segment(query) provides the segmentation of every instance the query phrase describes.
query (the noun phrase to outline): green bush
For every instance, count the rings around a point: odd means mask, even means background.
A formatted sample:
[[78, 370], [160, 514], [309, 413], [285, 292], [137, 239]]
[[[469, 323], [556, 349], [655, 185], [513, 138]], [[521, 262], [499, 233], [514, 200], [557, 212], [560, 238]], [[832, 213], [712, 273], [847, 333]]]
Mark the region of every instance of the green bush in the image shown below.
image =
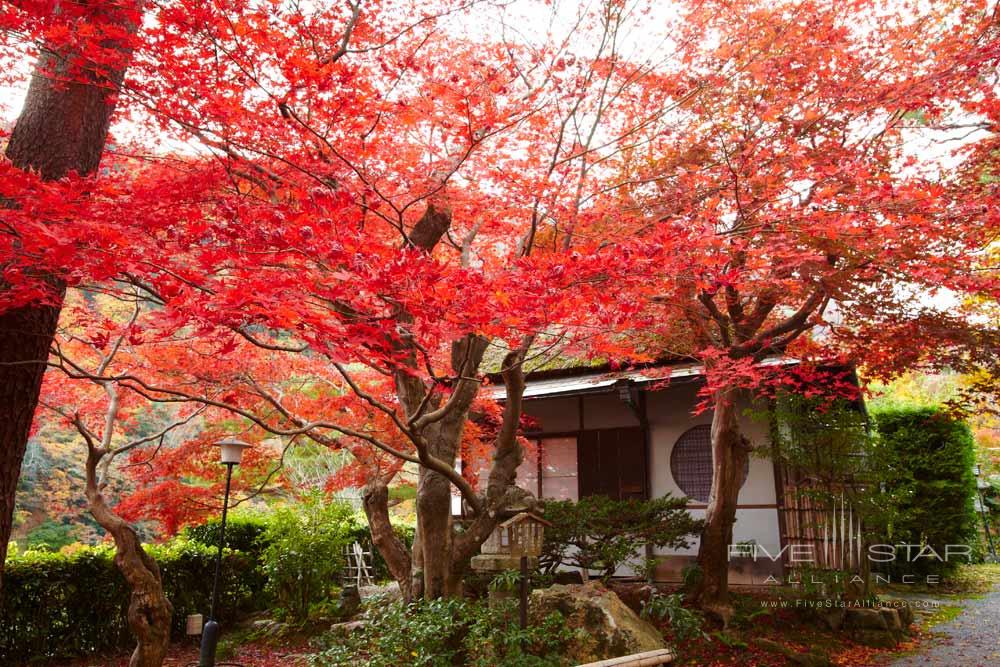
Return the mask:
[[[127, 625], [128, 586], [113, 562], [114, 548], [107, 546], [81, 548], [70, 554], [36, 551], [27, 551], [6, 561], [4, 576], [4, 593], [0, 602], [0, 664], [20, 664], [34, 661], [41, 662], [107, 652], [131, 646], [134, 642]], [[175, 636], [183, 636], [185, 618], [188, 613], [207, 613], [214, 570], [214, 549], [185, 540], [178, 540], [166, 546], [149, 546], [148, 551], [159, 564], [166, 594], [174, 605], [173, 628]], [[224, 559], [222, 591], [218, 613], [223, 622], [253, 607], [263, 588], [263, 580], [244, 553], [229, 552]]]
[[[890, 470], [886, 483], [886, 497], [892, 498], [898, 509], [896, 518], [887, 528], [884, 538], [886, 544], [907, 544], [929, 546], [943, 558], [946, 545], [977, 545], [976, 518], [973, 501], [976, 490], [972, 467], [974, 463], [974, 440], [967, 424], [934, 407], [894, 407], [875, 412], [874, 417], [883, 455], [888, 459]], [[905, 551], [897, 549], [897, 561], [879, 566], [891, 573], [920, 575], [947, 574], [966, 561], [953, 555], [947, 563], [934, 558], [911, 558], [918, 554], [914, 550], [907, 560]]]
[[[239, 514], [230, 516], [226, 530], [226, 543], [228, 547], [249, 554], [260, 555], [267, 545], [267, 529], [272, 518], [270, 514]], [[372, 541], [367, 521], [363, 515], [355, 513], [344, 520], [347, 544], [357, 542], [373, 553], [371, 565], [373, 578], [377, 581], [383, 581], [390, 578], [388, 568], [378, 551], [372, 548]], [[183, 533], [188, 539], [210, 546], [218, 545], [220, 521], [217, 517], [202, 524], [185, 528]], [[408, 547], [412, 546], [414, 534], [414, 527], [409, 525], [394, 524], [394, 528], [400, 538]], [[337, 512], [338, 521], [342, 519], [341, 514]]]
[[602, 496], [589, 496], [578, 501], [547, 501], [544, 506], [544, 516], [552, 525], [546, 528], [541, 565], [545, 571], [552, 572], [565, 564], [589, 571], [598, 571], [603, 578], [611, 577], [620, 566], [639, 557], [639, 553], [645, 544], [676, 549], [688, 547], [687, 538], [701, 530], [701, 521], [693, 519], [687, 511], [685, 498], [666, 497], [650, 500], [615, 500]]
[[[226, 533], [226, 547], [249, 554], [255, 554], [262, 550], [260, 539], [267, 529], [269, 520], [268, 515], [254, 514], [232, 514], [227, 518]], [[189, 540], [212, 547], [217, 547], [219, 540], [219, 533], [221, 526], [221, 518], [215, 517], [202, 524], [186, 527], [182, 533]]]
[[349, 634], [331, 633], [320, 639], [326, 648], [311, 658], [311, 664], [317, 667], [337, 667], [361, 664], [371, 667], [410, 665], [417, 667], [451, 667], [456, 664], [474, 667], [560, 667], [568, 664], [563, 651], [575, 636], [558, 613], [551, 614], [542, 624], [520, 630], [515, 605], [510, 601], [492, 606], [487, 603], [442, 599], [408, 604], [397, 602], [369, 606], [364, 616], [366, 623], [362, 631]]
[[647, 619], [668, 620], [672, 631], [675, 638], [684, 641], [706, 636], [702, 628], [704, 624], [704, 617], [700, 612], [684, 607], [683, 602], [684, 597], [682, 593], [664, 594], [655, 591], [652, 596], [642, 604], [642, 616]]
[[264, 546], [261, 555], [261, 565], [267, 580], [266, 590], [283, 610], [296, 620], [304, 620], [308, 615], [310, 605], [329, 597], [331, 584], [337, 582], [345, 564], [344, 550], [351, 542], [352, 508], [346, 504], [326, 502], [317, 496], [295, 505], [278, 508], [271, 515], [267, 526], [260, 539]]

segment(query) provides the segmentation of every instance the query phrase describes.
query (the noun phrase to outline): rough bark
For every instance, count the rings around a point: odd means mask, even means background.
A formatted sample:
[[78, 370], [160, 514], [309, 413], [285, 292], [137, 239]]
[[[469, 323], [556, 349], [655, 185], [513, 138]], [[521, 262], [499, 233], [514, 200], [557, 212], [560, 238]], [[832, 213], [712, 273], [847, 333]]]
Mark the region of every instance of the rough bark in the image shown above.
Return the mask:
[[0, 314], [0, 585], [2, 585], [2, 569], [12, 528], [15, 496], [22, 462], [45, 368], [44, 364], [55, 330], [60, 308], [53, 306], [36, 306], [15, 309]]
[[362, 494], [363, 506], [370, 528], [374, 545], [385, 561], [391, 575], [399, 584], [404, 600], [408, 601], [412, 600], [411, 572], [412, 566], [410, 554], [406, 546], [395, 532], [390, 522], [388, 510], [388, 487], [384, 480], [376, 478], [367, 483]]
[[483, 511], [475, 518], [462, 534], [455, 538], [451, 554], [453, 570], [463, 570], [495, 528], [501, 516], [501, 511], [509, 504], [511, 491], [515, 490], [517, 469], [523, 461], [523, 452], [517, 437], [522, 411], [525, 382], [522, 363], [531, 342], [527, 339], [519, 349], [509, 353], [504, 360], [501, 374], [503, 378], [507, 397], [487, 485]]
[[726, 620], [729, 616], [728, 581], [728, 559], [739, 492], [750, 450], [749, 443], [742, 435], [739, 427], [736, 403], [736, 390], [719, 391], [714, 398], [714, 411], [711, 429], [711, 437], [713, 460], [713, 477], [709, 501], [699, 549], [698, 561], [702, 571], [702, 579], [695, 596], [703, 609]]
[[128, 624], [137, 641], [137, 645], [130, 659], [129, 667], [159, 667], [163, 664], [169, 645], [171, 620], [173, 608], [163, 592], [162, 581], [157, 564], [144, 550], [135, 531], [120, 517], [115, 513], [102, 496], [97, 477], [97, 467], [105, 452], [90, 446], [87, 463], [86, 490], [89, 511], [95, 519], [114, 539], [116, 550], [114, 561], [126, 580], [131, 590], [130, 602], [127, 615]]
[[[123, 46], [121, 66], [108, 71], [88, 70], [78, 55], [64, 47], [59, 55], [52, 51], [44, 52], [34, 70], [24, 104], [6, 148], [6, 156], [17, 168], [36, 171], [44, 180], [57, 180], [72, 172], [85, 175], [97, 170], [103, 150], [118, 89], [123, 79], [128, 52]], [[0, 313], [0, 595], [2, 591], [3, 565], [11, 532], [17, 483], [33, 416], [38, 403], [41, 381], [64, 295], [64, 286], [58, 276], [40, 275], [38, 279], [51, 285], [51, 302], [30, 304]], [[128, 10], [109, 3], [108, 11], [126, 13], [102, 17], [135, 28], [125, 17]]]
[[[451, 486], [449, 480], [441, 474], [422, 467], [419, 473], [417, 493], [417, 520], [422, 554], [423, 596], [428, 599], [461, 595], [460, 584], [461, 569], [454, 568], [451, 556], [453, 533], [453, 522], [451, 508]], [[455, 342], [452, 347], [452, 368], [457, 379], [441, 417], [424, 428], [422, 434], [429, 454], [453, 466], [456, 461], [464, 429], [473, 401], [478, 393], [479, 383], [475, 378], [489, 341], [479, 336], [469, 335]]]
[[421, 535], [421, 548], [423, 552], [423, 594], [426, 599], [457, 596], [460, 591], [456, 591], [450, 558], [452, 537], [451, 492], [449, 481], [440, 474], [421, 468], [417, 490], [417, 519]]
[[[410, 341], [406, 331], [412, 321], [406, 312], [397, 316], [401, 336], [393, 342], [405, 365], [394, 373], [396, 395], [404, 410], [410, 433], [423, 464], [419, 469], [416, 501], [417, 525], [412, 552], [408, 557], [388, 525], [387, 493], [377, 483], [365, 489], [365, 508], [376, 545], [404, 593], [415, 599], [461, 596], [461, 580], [471, 558], [496, 525], [499, 511], [507, 501], [522, 455], [516, 435], [521, 415], [521, 397], [523, 393], [523, 373], [521, 366], [530, 340], [509, 355], [504, 364], [504, 376], [509, 394], [485, 497], [476, 497], [476, 515], [466, 531], [456, 534], [451, 510], [453, 481], [443, 474], [437, 461], [453, 469], [471, 407], [481, 387], [477, 376], [489, 340], [472, 333], [453, 342], [451, 351], [452, 381], [448, 397], [427, 395], [429, 389], [420, 378], [417, 347]], [[414, 248], [430, 253], [451, 226], [451, 210], [431, 203], [409, 234], [407, 243]], [[409, 576], [402, 576], [402, 569], [408, 562]]]

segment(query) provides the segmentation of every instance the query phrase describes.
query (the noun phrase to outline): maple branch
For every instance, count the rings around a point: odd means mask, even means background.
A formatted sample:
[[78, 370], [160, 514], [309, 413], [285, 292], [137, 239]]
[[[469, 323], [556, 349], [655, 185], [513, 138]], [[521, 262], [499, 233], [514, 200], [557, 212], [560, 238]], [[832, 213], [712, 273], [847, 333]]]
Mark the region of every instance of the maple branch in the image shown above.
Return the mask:
[[808, 327], [807, 323], [808, 319], [819, 306], [827, 302], [828, 298], [825, 287], [820, 283], [801, 305], [797, 311], [783, 321], [760, 333], [745, 343], [734, 346], [730, 349], [730, 356], [736, 358], [750, 354], [754, 354], [764, 347], [768, 346], [770, 341], [785, 334], [796, 332], [784, 345]]
[[232, 330], [257, 347], [274, 351], [297, 353], [303, 352], [309, 348], [308, 344], [304, 343], [298, 346], [285, 346], [265, 342], [258, 339], [246, 330], [245, 325], [235, 327], [231, 327]]
[[325, 65], [335, 63], [348, 53], [348, 47], [350, 39], [360, 16], [360, 1], [349, 0], [348, 4], [351, 9], [351, 15], [346, 25], [338, 47], [334, 53], [320, 61], [320, 65]]
[[731, 321], [729, 317], [721, 312], [716, 304], [712, 295], [702, 290], [698, 295], [698, 301], [703, 304], [712, 318], [717, 324], [723, 344], [728, 348], [732, 342], [730, 331], [730, 327]]

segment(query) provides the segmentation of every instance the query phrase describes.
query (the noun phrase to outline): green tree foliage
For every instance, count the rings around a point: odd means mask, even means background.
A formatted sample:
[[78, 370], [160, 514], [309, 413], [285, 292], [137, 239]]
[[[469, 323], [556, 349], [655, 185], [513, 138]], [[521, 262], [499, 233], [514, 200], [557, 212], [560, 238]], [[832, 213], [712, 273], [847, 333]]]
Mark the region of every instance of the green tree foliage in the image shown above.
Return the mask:
[[858, 405], [848, 401], [784, 393], [772, 404], [771, 445], [769, 454], [789, 471], [791, 478], [786, 481], [794, 487], [792, 492], [806, 498], [816, 507], [832, 507], [846, 500], [872, 540], [882, 536], [885, 526], [894, 523], [905, 491], [885, 483], [893, 477], [892, 455], [886, 443], [874, 436], [867, 416]]
[[[263, 548], [262, 537], [269, 527], [269, 516], [264, 514], [230, 514], [227, 519], [226, 534], [226, 547], [257, 556]], [[219, 543], [221, 523], [221, 518], [212, 518], [204, 523], [186, 527], [181, 534], [188, 539], [209, 546], [215, 546]]]
[[541, 559], [542, 567], [550, 573], [562, 565], [575, 566], [587, 574], [596, 571], [604, 578], [610, 578], [622, 564], [639, 557], [639, 553], [645, 544], [676, 549], [688, 547], [688, 538], [701, 529], [701, 522], [692, 518], [686, 509], [687, 498], [674, 498], [669, 495], [651, 500], [614, 500], [604, 496], [589, 496], [578, 501], [549, 501], [545, 503], [544, 516], [552, 525], [546, 528], [544, 549]]
[[[898, 508], [898, 515], [893, 523], [889, 524], [885, 536], [887, 543], [929, 546], [943, 558], [946, 545], [977, 545], [976, 518], [973, 501], [976, 490], [972, 468], [975, 458], [973, 437], [967, 424], [934, 407], [903, 407], [886, 408], [873, 414], [882, 451], [890, 468], [886, 486]], [[910, 558], [904, 559], [900, 550], [893, 569], [914, 574], [947, 573], [965, 560], [953, 557], [946, 562], [930, 557], [916, 557], [918, 552], [910, 550]]]
[[25, 542], [28, 549], [56, 551], [77, 541], [73, 526], [63, 523], [58, 523], [50, 519], [48, 519], [29, 533]]
[[305, 620], [311, 604], [327, 599], [332, 584], [339, 582], [339, 576], [345, 565], [345, 549], [354, 541], [352, 508], [346, 504], [326, 502], [321, 496], [313, 496], [296, 505], [277, 508], [270, 517], [266, 528], [260, 538], [264, 546], [261, 553], [263, 570], [267, 578], [266, 590], [283, 610], [296, 620]]

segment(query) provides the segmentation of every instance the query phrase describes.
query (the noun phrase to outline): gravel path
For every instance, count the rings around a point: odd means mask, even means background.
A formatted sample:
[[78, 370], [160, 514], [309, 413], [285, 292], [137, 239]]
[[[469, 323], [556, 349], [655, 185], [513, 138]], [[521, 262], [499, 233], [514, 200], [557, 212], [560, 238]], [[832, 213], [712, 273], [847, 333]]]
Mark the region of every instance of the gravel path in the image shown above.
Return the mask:
[[961, 604], [965, 609], [955, 620], [933, 627], [935, 633], [944, 633], [945, 637], [931, 645], [929, 649], [891, 663], [895, 667], [915, 667], [929, 665], [955, 667], [995, 667], [1000, 665], [1000, 587], [994, 587], [993, 591], [983, 598], [955, 602], [942, 600], [943, 604]]

